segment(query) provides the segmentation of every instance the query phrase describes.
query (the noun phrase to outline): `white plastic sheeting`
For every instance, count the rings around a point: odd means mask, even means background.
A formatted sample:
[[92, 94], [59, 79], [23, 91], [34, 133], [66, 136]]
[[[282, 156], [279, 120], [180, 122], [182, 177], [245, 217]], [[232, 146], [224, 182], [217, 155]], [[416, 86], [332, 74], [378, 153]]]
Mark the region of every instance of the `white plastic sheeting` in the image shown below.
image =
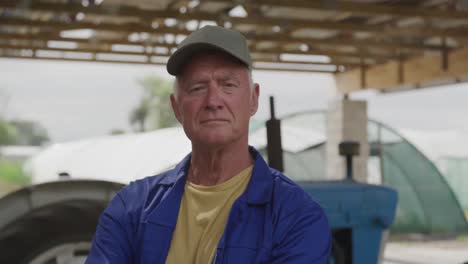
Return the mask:
[[[173, 127], [146, 133], [120, 135], [81, 140], [73, 142], [52, 145], [41, 152], [30, 160], [26, 166], [27, 171], [31, 174], [35, 183], [57, 180], [59, 173], [67, 173], [73, 178], [80, 178], [97, 179], [124, 183], [147, 176], [157, 174], [172, 167], [190, 152], [190, 142], [186, 137], [181, 127]], [[431, 132], [425, 131], [402, 130], [401, 133], [413, 144], [433, 161], [448, 155], [468, 157], [468, 141], [465, 133], [458, 131]], [[326, 139], [323, 127], [315, 127], [322, 122], [303, 122], [300, 116], [282, 120], [282, 141], [283, 149], [292, 153], [297, 153], [316, 145], [323, 143]], [[251, 133], [249, 139], [249, 144], [261, 149], [266, 147], [266, 130], [264, 126]]]
[[468, 156], [468, 130], [451, 130], [429, 131], [425, 131], [404, 129], [399, 131], [402, 135], [414, 145], [432, 161], [436, 162], [444, 158], [450, 157], [467, 158]]
[[123, 183], [161, 172], [173, 166], [183, 158], [190, 150], [190, 144], [181, 127], [174, 127], [147, 133], [136, 134], [118, 135], [89, 139], [66, 143], [52, 145], [27, 162], [26, 169], [33, 177], [33, 183], [47, 182], [59, 179], [58, 173], [68, 173], [72, 178], [97, 179]]
[[14, 145], [10, 146], [0, 146], [0, 158], [12, 161], [22, 161], [26, 160], [36, 154], [40, 152], [41, 148], [42, 147], [36, 146], [21, 146]]
[[[310, 129], [291, 126], [282, 123], [281, 131], [282, 143], [283, 150], [293, 153], [297, 153], [302, 151], [308, 148], [324, 142], [326, 138], [321, 132], [317, 131], [311, 131]], [[266, 132], [266, 128], [261, 128], [250, 135], [249, 140], [249, 144], [254, 146], [259, 149], [266, 148], [267, 142]]]
[[[33, 183], [37, 183], [58, 180], [60, 173], [68, 173], [71, 178], [88, 179], [96, 179], [124, 183], [147, 176], [157, 174], [171, 168], [187, 155], [191, 149], [190, 142], [186, 137], [181, 127], [173, 127], [146, 133], [108, 136], [104, 137], [52, 145], [31, 159], [26, 165], [26, 170], [32, 175]], [[324, 141], [325, 137], [322, 133], [284, 123], [282, 129], [282, 138], [283, 148], [287, 151], [295, 153]], [[266, 147], [266, 129], [262, 127], [251, 134], [248, 143], [260, 149]]]

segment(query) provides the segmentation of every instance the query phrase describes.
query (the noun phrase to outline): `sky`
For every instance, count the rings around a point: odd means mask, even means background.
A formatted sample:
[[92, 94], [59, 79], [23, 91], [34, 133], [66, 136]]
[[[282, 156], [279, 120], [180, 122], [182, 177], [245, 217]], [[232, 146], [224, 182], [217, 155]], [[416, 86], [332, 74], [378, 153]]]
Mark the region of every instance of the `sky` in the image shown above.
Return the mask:
[[[132, 131], [128, 119], [130, 110], [137, 105], [142, 95], [142, 90], [137, 81], [147, 76], [156, 76], [171, 79], [162, 66], [144, 65], [133, 65], [83, 62], [66, 62], [0, 58], [0, 115], [9, 119], [20, 119], [37, 121], [46, 128], [53, 142], [61, 142], [106, 135], [113, 129]], [[366, 91], [351, 95], [352, 99], [367, 100], [369, 116], [398, 129], [433, 130], [451, 130], [468, 129], [468, 83], [387, 94]], [[269, 117], [268, 99], [270, 95], [275, 95], [276, 111], [278, 116], [299, 111], [326, 109], [329, 101], [333, 99], [335, 83], [332, 76], [327, 74], [255, 71], [253, 75], [254, 81], [260, 83], [260, 106], [255, 118], [264, 119]]]

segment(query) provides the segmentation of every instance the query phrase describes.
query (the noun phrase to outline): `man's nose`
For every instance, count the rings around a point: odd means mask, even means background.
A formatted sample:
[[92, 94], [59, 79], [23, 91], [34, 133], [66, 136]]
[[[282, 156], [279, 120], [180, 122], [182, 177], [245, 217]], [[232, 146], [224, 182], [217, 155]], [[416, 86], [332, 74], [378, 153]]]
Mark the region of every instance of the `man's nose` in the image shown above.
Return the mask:
[[208, 89], [208, 91], [206, 97], [206, 109], [209, 110], [219, 110], [223, 108], [222, 97], [221, 92], [218, 86], [214, 84], [212, 84]]

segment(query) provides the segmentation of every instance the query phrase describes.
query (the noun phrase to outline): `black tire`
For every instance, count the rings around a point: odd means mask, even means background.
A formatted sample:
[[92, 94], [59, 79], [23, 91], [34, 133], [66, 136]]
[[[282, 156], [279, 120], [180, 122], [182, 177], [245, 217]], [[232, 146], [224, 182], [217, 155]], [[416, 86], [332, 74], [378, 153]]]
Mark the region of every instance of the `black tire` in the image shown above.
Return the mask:
[[62, 238], [58, 237], [52, 238], [47, 238], [50, 240], [39, 246], [31, 252], [26, 252], [25, 256], [21, 263], [24, 264], [32, 264], [30, 263], [39, 264], [54, 264], [58, 262], [57, 259], [63, 256], [63, 252], [53, 252], [58, 248], [62, 247], [67, 247], [70, 249], [64, 253], [73, 255], [73, 263], [78, 263], [77, 258], [81, 258], [84, 263], [84, 259], [88, 256], [91, 245], [92, 237], [93, 234], [67, 234]]
[[25, 264], [37, 259], [34, 263], [55, 264], [59, 258], [79, 260], [72, 263], [81, 263], [88, 253], [91, 241], [97, 225], [99, 216], [110, 200], [122, 186], [121, 184], [99, 181], [78, 180], [74, 181], [64, 181], [52, 182], [26, 187], [1, 198], [0, 203], [0, 253], [0, 263]]

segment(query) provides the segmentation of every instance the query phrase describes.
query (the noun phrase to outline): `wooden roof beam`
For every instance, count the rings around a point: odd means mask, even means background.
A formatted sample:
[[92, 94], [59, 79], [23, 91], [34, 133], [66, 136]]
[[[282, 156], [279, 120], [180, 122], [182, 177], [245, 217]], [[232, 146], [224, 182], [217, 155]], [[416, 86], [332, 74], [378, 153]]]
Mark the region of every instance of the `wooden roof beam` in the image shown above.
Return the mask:
[[[418, 8], [405, 7], [400, 5], [391, 5], [340, 1], [335, 5], [330, 5], [324, 4], [324, 1], [308, 0], [293, 0], [289, 1], [277, 0], [268, 0], [242, 1], [234, 2], [238, 4], [248, 3], [248, 5], [264, 5], [274, 7], [307, 8], [310, 9], [344, 12], [349, 12], [372, 15], [390, 15], [400, 17], [414, 17], [468, 20], [468, 11], [446, 10], [422, 7]], [[176, 18], [185, 15], [177, 10], [146, 10], [126, 5], [121, 5], [117, 8], [107, 5], [85, 7], [80, 4], [75, 4], [71, 3], [65, 4], [60, 4], [36, 1], [29, 1], [26, 5], [15, 0], [2, 0], [0, 7], [9, 8], [25, 7], [32, 10], [53, 11], [69, 12], [68, 11], [89, 13], [105, 15], [108, 14], [112, 15], [135, 16], [157, 17], [167, 15]], [[221, 2], [233, 5], [233, 0], [205, 0], [205, 2]], [[202, 14], [205, 20], [209, 15], [213, 21], [218, 17], [197, 11], [198, 14]], [[195, 16], [191, 19], [200, 19]]]
[[[47, 3], [34, 1], [28, 7], [29, 10], [38, 10], [52, 12], [65, 12], [72, 13], [81, 12], [91, 14], [116, 16], [127, 16], [140, 17], [143, 21], [148, 20], [166, 18], [174, 18], [182, 21], [195, 20], [228, 21], [235, 24], [245, 24], [271, 26], [280, 26], [287, 27], [291, 29], [306, 28], [314, 28], [352, 32], [369, 32], [375, 35], [388, 36], [406, 35], [407, 36], [435, 36], [459, 38], [468, 38], [468, 30], [464, 29], [443, 29], [425, 26], [419, 28], [356, 24], [352, 24], [340, 22], [320, 21], [305, 19], [281, 18], [265, 17], [253, 18], [247, 17], [243, 18], [235, 17], [230, 17], [224, 14], [219, 15], [205, 12], [197, 11], [190, 12], [185, 14], [178, 11], [168, 10], [143, 10], [138, 8], [127, 6], [103, 6], [105, 5], [84, 7], [82, 5], [69, 3], [67, 4]], [[17, 4], [11, 0], [0, 1], [0, 7], [12, 8], [16, 8]]]
[[348, 46], [355, 46], [361, 48], [377, 48], [393, 50], [407, 49], [418, 50], [429, 50], [440, 51], [445, 48], [441, 45], [415, 44], [389, 42], [377, 41], [373, 39], [358, 40], [356, 39], [341, 39], [331, 38], [323, 39], [304, 37], [296, 37], [286, 34], [252, 35], [251, 37], [247, 34], [248, 39], [258, 41], [270, 41], [280, 43], [299, 43], [311, 45], [325, 45]]
[[[156, 34], [176, 34], [187, 35], [191, 33], [189, 30], [163, 26], [156, 28], [143, 24], [127, 23], [122, 25], [110, 23], [103, 23], [97, 24], [85, 22], [78, 22], [70, 23], [54, 21], [42, 21], [12, 18], [0, 18], [0, 24], [11, 26], [48, 27], [58, 30], [68, 30], [84, 28], [98, 30], [105, 30], [131, 33], [134, 32], [146, 32]], [[322, 39], [290, 36], [289, 34], [263, 34], [259, 35], [248, 32], [245, 33], [249, 40], [256, 41], [269, 41], [281, 43], [302, 43], [312, 45], [331, 45], [344, 46], [373, 47], [394, 50], [398, 49], [429, 50], [441, 50], [445, 48], [439, 45], [392, 43], [370, 40], [355, 40], [351, 39], [347, 40], [335, 39]]]
[[[44, 27], [58, 31], [62, 30], [86, 29], [117, 31], [121, 33], [146, 32], [153, 34], [176, 34], [187, 35], [191, 33], [191, 31], [183, 29], [179, 29], [171, 27], [160, 27], [155, 29], [150, 26], [139, 24], [124, 24], [122, 25], [110, 23], [102, 23], [97, 25], [93, 23], [85, 22], [78, 22], [70, 23], [54, 21], [42, 21], [13, 18], [0, 18], [0, 23], [4, 25], [13, 26]], [[270, 41], [281, 44], [293, 43], [297, 43], [301, 42], [312, 46], [316, 45], [355, 46], [361, 49], [367, 47], [376, 47], [388, 49], [391, 58], [392, 57], [396, 56], [399, 50], [409, 48], [413, 50], [419, 51], [423, 49], [440, 50], [446, 49], [446, 47], [442, 47], [431, 45], [423, 45], [420, 49], [418, 45], [402, 45], [399, 49], [397, 44], [382, 44], [382, 47], [371, 41], [367, 44], [363, 41], [350, 40], [348, 45], [347, 41], [327, 40], [321, 40], [305, 38], [288, 37], [287, 35], [252, 35], [251, 33], [247, 33], [247, 38], [253, 41]], [[125, 42], [125, 44], [136, 44], [122, 39], [120, 42]], [[99, 39], [92, 39], [92, 41], [99, 42]], [[51, 38], [56, 40], [58, 38], [50, 36]], [[365, 56], [369, 57], [375, 57], [374, 55]], [[346, 55], [350, 55], [349, 51]], [[143, 41], [142, 42], [147, 43], [147, 41]], [[362, 54], [358, 56], [363, 56]]]
[[[348, 52], [335, 51], [312, 49], [308, 51], [290, 50], [280, 48], [260, 49], [254, 46], [250, 47], [251, 52], [274, 54], [288, 53], [289, 54], [312, 55], [323, 55], [333, 57], [341, 57], [370, 58], [382, 61], [385, 60], [397, 58], [397, 54], [393, 53], [389, 53], [389, 55], [383, 55], [362, 51], [356, 53]], [[113, 44], [136, 45], [151, 45], [172, 48], [176, 48], [176, 43], [160, 43], [147, 41], [135, 42], [130, 42], [126, 40], [85, 39], [65, 38], [54, 36], [38, 34], [31, 34], [27, 35], [17, 34], [5, 34], [1, 33], [0, 35], [11, 39], [39, 40], [70, 41], [80, 43], [93, 43]]]
[[[262, 62], [277, 62], [281, 63], [298, 64], [303, 64], [308, 65], [306, 64], [321, 65], [330, 65], [352, 67], [364, 65], [363, 64], [362, 62], [351, 62], [346, 60], [332, 59], [329, 63], [323, 62], [314, 62], [302, 60], [287, 60], [278, 58], [274, 59], [268, 59], [265, 58], [261, 59], [255, 59], [255, 61]], [[369, 63], [365, 62], [364, 64], [367, 65], [373, 65], [376, 63]]]
[[39, 34], [29, 34], [7, 33], [0, 33], [0, 40], [9, 41], [13, 40], [42, 41], [54, 41], [73, 42], [79, 44], [105, 44], [114, 45], [112, 44], [121, 45], [131, 45], [154, 46], [161, 46], [169, 48], [174, 48], [177, 46], [174, 44], [152, 41], [139, 41], [135, 42], [127, 40], [126, 38], [106, 39], [88, 39], [78, 38], [62, 37], [55, 34], [47, 34], [43, 33]]
[[[31, 49], [44, 48], [45, 43], [41, 44], [43, 46], [38, 45], [37, 41], [47, 42], [45, 41], [71, 42], [81, 44], [92, 44], [88, 39], [74, 38], [64, 38], [55, 35], [39, 34], [12, 34], [0, 33], [0, 42], [9, 43], [9, 44], [0, 44], [0, 46], [13, 48], [14, 47], [24, 49]], [[93, 52], [113, 52], [109, 47], [109, 45], [121, 45], [142, 46], [142, 48], [151, 47], [153, 48], [158, 47], [163, 47], [168, 49], [167, 53], [158, 52], [153, 55], [169, 55], [169, 50], [175, 47], [175, 44], [148, 42], [132, 42], [127, 40], [113, 39], [102, 39], [97, 42], [92, 42], [96, 45], [107, 45], [106, 48], [98, 50], [85, 50], [87, 49], [79, 46], [80, 51]], [[341, 56], [335, 56], [335, 59], [331, 58], [331, 62], [329, 63], [305, 61], [306, 60], [288, 60], [280, 59], [272, 53], [261, 53], [258, 50], [252, 54], [261, 56], [266, 55], [277, 58], [275, 59], [257, 59], [254, 61], [265, 62], [278, 62], [285, 63], [306, 64], [329, 65], [357, 66], [362, 64], [362, 63], [339, 59]], [[27, 45], [10, 44], [13, 40], [24, 40], [30, 43]], [[117, 52], [115, 53], [128, 54], [135, 54], [135, 52]], [[72, 51], [75, 49], [64, 49], [60, 51]], [[365, 63], [369, 65], [374, 63]]]
[[53, 21], [45, 21], [24, 19], [14, 18], [4, 18], [0, 17], [0, 26], [16, 26], [39, 27], [47, 27], [59, 31], [63, 30], [86, 29], [102, 30], [132, 33], [135, 32], [146, 32], [156, 34], [182, 34], [187, 35], [191, 33], [192, 31], [170, 27], [162, 26], [156, 28], [140, 23], [127, 23], [123, 24], [109, 23], [101, 23], [97, 24], [83, 21], [70, 23], [65, 22]]
[[117, 17], [121, 16], [132, 17], [137, 17], [145, 20], [167, 18], [173, 18], [183, 20], [211, 20], [216, 21], [220, 18], [218, 15], [200, 11], [186, 13], [182, 13], [178, 10], [157, 10], [143, 9], [128, 5], [101, 5], [97, 6], [95, 5], [86, 7], [78, 3], [68, 2], [70, 3], [56, 3], [37, 1], [31, 1], [25, 6], [15, 0], [2, 0], [0, 3], [0, 8], [21, 9], [35, 11], [52, 12], [75, 13], [81, 12], [86, 14], [90, 14]]
[[[382, 62], [383, 61], [394, 58], [394, 57], [383, 56], [379, 55], [364, 53], [357, 54], [344, 52], [330, 51], [320, 51], [307, 52], [288, 50], [277, 48], [264, 50], [264, 49], [251, 48], [251, 53], [257, 53], [261, 55], [270, 56], [277, 56], [280, 54], [308, 55], [321, 55], [330, 57], [332, 59], [349, 58], [347, 59], [355, 58], [359, 58], [370, 59]], [[140, 43], [133, 43], [133, 44], [114, 42], [108, 42], [99, 44], [107, 44], [136, 45], [140, 45], [148, 47], [162, 47], [170, 49], [177, 46], [173, 44], [163, 43], [158, 43], [148, 44], [144, 45]], [[70, 41], [70, 39], [62, 38], [61, 39], [55, 38], [54, 41]], [[37, 38], [17, 38], [20, 39], [32, 41], [37, 40]], [[3, 39], [4, 41], [13, 39], [11, 37], [7, 39]], [[34, 45], [30, 45], [30, 49], [34, 49]], [[79, 41], [85, 43], [87, 42]]]
[[253, 47], [249, 50], [252, 52], [256, 52], [268, 54], [284, 54], [307, 55], [322, 55], [332, 57], [338, 57], [359, 58], [366, 59], [366, 58], [378, 60], [380, 61], [394, 59], [398, 58], [398, 56], [393, 54], [389, 55], [371, 53], [362, 51], [360, 52], [347, 52], [328, 50], [320, 50], [316, 49], [307, 51], [292, 50], [288, 50], [283, 48], [279, 48], [261, 49]]
[[115, 63], [132, 64], [155, 65], [165, 65], [166, 63], [159, 62], [141, 61], [118, 60], [97, 59], [93, 59], [83, 58], [84, 59], [65, 57], [61, 57], [39, 56], [41, 57], [35, 56], [26, 56], [6, 54], [7, 49], [1, 49], [0, 47], [0, 59], [2, 58], [17, 59], [29, 59], [42, 60], [63, 61], [86, 62], [92, 62]]
[[0, 44], [0, 48], [3, 49], [27, 50], [44, 50], [48, 51], [71, 52], [94, 53], [119, 54], [117, 55], [132, 55], [153, 56], [157, 56], [163, 58], [168, 58], [167, 54], [162, 54], [154, 52], [141, 52], [119, 51], [115, 51], [110, 48], [106, 47], [97, 47], [89, 48], [81, 47], [70, 49], [72, 48], [63, 48], [49, 47], [45, 45], [18, 45], [4, 44]]
[[[326, 4], [327, 1], [305, 0], [292, 0], [288, 1], [278, 0], [256, 0], [254, 1], [248, 1], [250, 4], [264, 6], [308, 9], [343, 12], [350, 12], [359, 14], [374, 15], [389, 15], [397, 17], [417, 17], [428, 18], [451, 19], [457, 19], [468, 20], [468, 11], [446, 10], [431, 8], [420, 7], [416, 8], [399, 5], [377, 4], [371, 3], [340, 1], [332, 1], [336, 3]], [[229, 0], [205, 0], [208, 2], [233, 2]]]
[[[68, 52], [91, 53], [95, 54], [102, 53], [108, 54], [129, 55], [133, 55], [148, 56], [157, 57], [163, 60], [167, 60], [169, 58], [168, 54], [163, 54], [157, 53], [153, 51], [149, 52], [143, 52], [121, 51], [115, 51], [110, 48], [106, 47], [97, 47], [87, 48], [83, 47], [73, 48], [65, 48], [49, 47], [45, 45], [24, 45], [0, 44], [0, 49], [21, 50], [42, 50], [49, 51]], [[278, 60], [270, 59], [256, 59], [255, 62], [268, 63], [290, 65], [295, 64], [300, 65], [319, 66], [337, 66], [356, 65], [358, 64], [346, 63], [338, 63], [334, 61], [329, 63], [321, 62], [299, 61], [276, 59]]]
[[468, 80], [468, 69], [466, 66], [468, 59], [468, 48], [463, 48], [446, 53], [448, 54], [446, 59], [442, 53], [436, 53], [404, 60], [397, 61], [392, 61], [379, 65], [364, 67], [353, 69], [343, 73], [339, 73], [335, 75], [336, 84], [339, 91], [343, 93], [348, 93], [365, 89], [374, 89], [385, 92], [397, 91], [403, 89], [410, 89], [438, 85], [445, 83], [455, 83], [464, 80]]
[[[7, 49], [0, 48], [0, 58], [19, 59], [31, 59], [42, 60], [63, 61], [86, 62], [91, 62], [114, 63], [132, 64], [153, 65], [159, 65], [163, 66], [167, 64], [162, 62], [146, 61], [139, 61], [117, 60], [113, 60], [94, 58], [91, 59], [87, 58], [80, 59], [76, 58], [65, 57], [35, 56], [29, 57], [31, 56], [12, 55], [6, 54]], [[335, 73], [336, 71], [329, 70], [299, 69], [284, 67], [274, 67], [276, 68], [270, 67], [258, 67], [254, 66], [254, 70], [275, 71], [300, 72], [311, 73]]]
[[243, 18], [231, 17], [226, 20], [236, 24], [260, 25], [265, 26], [282, 26], [287, 28], [296, 29], [306, 28], [309, 29], [335, 30], [347, 32], [366, 32], [374, 34], [372, 35], [385, 36], [408, 36], [413, 37], [417, 36], [422, 37], [438, 36], [443, 37], [464, 38], [468, 38], [468, 29], [443, 29], [431, 27], [402, 27], [375, 25], [371, 25], [353, 24], [341, 22], [318, 21], [305, 19], [273, 18], [268, 17], [250, 18]]

